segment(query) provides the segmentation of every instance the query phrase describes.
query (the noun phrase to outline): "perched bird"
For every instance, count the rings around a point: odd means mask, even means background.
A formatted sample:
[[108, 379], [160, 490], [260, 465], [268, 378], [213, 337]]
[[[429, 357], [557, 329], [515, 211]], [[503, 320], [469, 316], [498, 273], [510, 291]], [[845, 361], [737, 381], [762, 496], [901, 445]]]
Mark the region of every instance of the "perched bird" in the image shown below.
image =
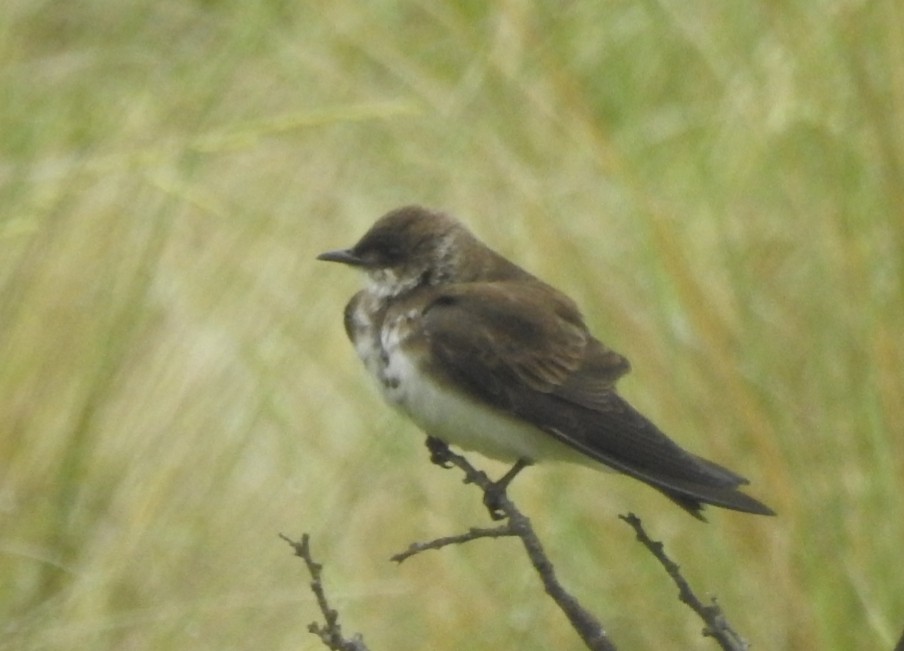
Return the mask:
[[704, 504], [756, 514], [773, 515], [772, 509], [737, 489], [748, 481], [724, 467], [683, 450], [616, 392], [615, 382], [631, 369], [628, 360], [591, 336], [574, 301], [484, 245], [456, 218], [417, 206], [405, 206], [382, 216], [353, 247], [321, 254], [317, 259], [341, 263], [364, 271], [366, 285], [345, 307], [345, 329], [365, 367], [377, 380], [385, 399], [409, 417], [431, 437], [496, 459], [525, 464], [553, 459], [612, 469], [651, 485], [697, 518]]

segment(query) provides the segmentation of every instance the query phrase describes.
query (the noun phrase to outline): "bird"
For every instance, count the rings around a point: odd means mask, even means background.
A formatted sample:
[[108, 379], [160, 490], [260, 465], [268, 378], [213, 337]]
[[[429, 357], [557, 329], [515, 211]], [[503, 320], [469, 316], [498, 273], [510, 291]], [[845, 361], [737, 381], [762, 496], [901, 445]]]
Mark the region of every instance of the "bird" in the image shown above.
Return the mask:
[[364, 272], [364, 287], [351, 298], [344, 311], [344, 330], [368, 372], [374, 377], [385, 401], [402, 412], [433, 440], [515, 465], [513, 472], [536, 462], [558, 460], [619, 472], [648, 484], [701, 521], [704, 505], [753, 514], [774, 515], [773, 509], [738, 489], [749, 481], [727, 468], [683, 449], [619, 394], [615, 383], [631, 369], [628, 360], [592, 336], [575, 301], [482, 243], [461, 221], [447, 213], [409, 204], [386, 213], [352, 247], [324, 252], [317, 259], [342, 264]]

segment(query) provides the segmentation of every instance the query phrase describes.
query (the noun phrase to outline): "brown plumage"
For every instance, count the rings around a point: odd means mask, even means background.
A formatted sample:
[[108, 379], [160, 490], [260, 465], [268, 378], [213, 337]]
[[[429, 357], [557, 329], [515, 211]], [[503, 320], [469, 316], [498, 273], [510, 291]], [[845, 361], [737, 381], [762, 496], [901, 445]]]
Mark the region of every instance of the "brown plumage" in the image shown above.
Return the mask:
[[651, 485], [698, 518], [704, 504], [757, 514], [773, 514], [767, 506], [737, 489], [748, 481], [724, 467], [685, 451], [617, 394], [615, 382], [631, 369], [627, 360], [591, 336], [576, 305], [569, 298], [485, 246], [454, 218], [414, 206], [393, 211], [379, 220], [352, 249], [325, 253], [320, 259], [342, 262], [365, 270], [369, 286], [352, 299], [346, 309], [346, 329], [364, 363], [380, 383], [387, 401], [403, 410], [431, 436], [502, 459], [535, 461], [551, 458], [590, 464], [599, 463]]

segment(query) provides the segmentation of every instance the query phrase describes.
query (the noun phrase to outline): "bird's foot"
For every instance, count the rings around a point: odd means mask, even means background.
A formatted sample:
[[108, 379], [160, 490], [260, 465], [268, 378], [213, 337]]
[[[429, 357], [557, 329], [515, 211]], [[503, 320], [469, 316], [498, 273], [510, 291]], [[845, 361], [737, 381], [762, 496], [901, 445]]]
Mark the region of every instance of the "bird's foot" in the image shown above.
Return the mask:
[[502, 507], [503, 502], [507, 499], [507, 488], [512, 481], [523, 469], [532, 464], [530, 460], [522, 458], [517, 460], [513, 466], [500, 478], [485, 488], [483, 502], [489, 512], [490, 516], [493, 520], [500, 520], [506, 517], [505, 511]]
[[426, 445], [430, 454], [430, 462], [443, 468], [450, 468], [454, 465], [450, 461], [450, 450], [447, 444], [443, 441], [429, 435], [426, 439]]

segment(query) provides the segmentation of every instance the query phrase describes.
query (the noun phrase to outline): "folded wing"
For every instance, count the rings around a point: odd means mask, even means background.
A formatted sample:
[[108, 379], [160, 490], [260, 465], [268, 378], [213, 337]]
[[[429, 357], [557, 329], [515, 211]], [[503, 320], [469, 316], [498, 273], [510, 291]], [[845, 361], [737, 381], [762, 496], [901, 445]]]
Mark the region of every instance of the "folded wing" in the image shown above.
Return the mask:
[[629, 362], [590, 335], [576, 306], [565, 296], [543, 283], [499, 282], [443, 286], [424, 312], [423, 326], [433, 357], [439, 362], [436, 369], [489, 405], [533, 423], [563, 443], [601, 463], [652, 485], [698, 518], [703, 503], [751, 513], [772, 514], [772, 510], [736, 488], [748, 481], [727, 469], [683, 450], [615, 392], [615, 382], [630, 369]]

